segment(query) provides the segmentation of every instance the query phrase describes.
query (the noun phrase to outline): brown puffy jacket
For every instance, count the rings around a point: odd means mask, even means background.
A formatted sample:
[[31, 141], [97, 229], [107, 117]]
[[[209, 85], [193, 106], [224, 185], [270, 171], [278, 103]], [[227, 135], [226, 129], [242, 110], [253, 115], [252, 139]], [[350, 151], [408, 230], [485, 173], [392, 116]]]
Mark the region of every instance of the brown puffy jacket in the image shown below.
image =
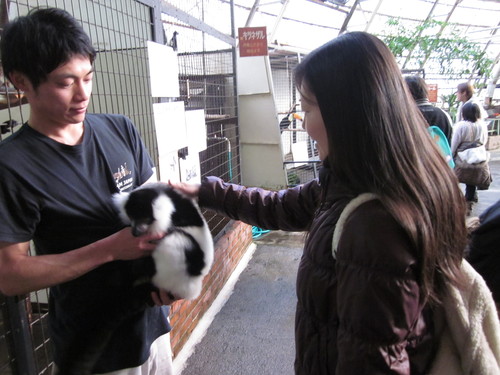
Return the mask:
[[331, 247], [333, 230], [342, 210], [352, 197], [341, 193], [330, 193], [324, 197], [320, 184], [315, 181], [294, 188], [276, 192], [227, 184], [214, 176], [204, 179], [200, 189], [199, 202], [201, 206], [212, 209], [233, 219], [263, 228], [296, 231], [309, 230], [297, 275], [297, 304], [295, 330], [296, 346], [295, 373], [299, 375], [324, 375], [425, 374], [437, 346], [430, 307], [423, 305], [418, 283], [419, 266], [417, 254], [404, 231], [378, 201], [367, 202], [354, 211], [346, 221], [339, 245], [336, 262], [331, 256]]

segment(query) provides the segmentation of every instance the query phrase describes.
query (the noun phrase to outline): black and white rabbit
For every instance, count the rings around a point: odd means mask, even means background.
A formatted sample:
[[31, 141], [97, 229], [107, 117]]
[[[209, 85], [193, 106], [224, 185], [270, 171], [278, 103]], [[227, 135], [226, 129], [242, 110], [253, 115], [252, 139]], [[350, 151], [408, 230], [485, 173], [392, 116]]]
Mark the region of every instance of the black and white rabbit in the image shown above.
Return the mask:
[[165, 237], [160, 240], [152, 255], [154, 262], [155, 272], [151, 279], [152, 284], [158, 288], [171, 292], [175, 297], [183, 299], [194, 299], [201, 293], [203, 277], [208, 273], [213, 261], [213, 241], [207, 224], [194, 200], [186, 197], [165, 183], [152, 183], [140, 187], [129, 193], [119, 193], [114, 196], [114, 200], [119, 210], [122, 220], [131, 226], [133, 235], [138, 236], [147, 233], [166, 233]]

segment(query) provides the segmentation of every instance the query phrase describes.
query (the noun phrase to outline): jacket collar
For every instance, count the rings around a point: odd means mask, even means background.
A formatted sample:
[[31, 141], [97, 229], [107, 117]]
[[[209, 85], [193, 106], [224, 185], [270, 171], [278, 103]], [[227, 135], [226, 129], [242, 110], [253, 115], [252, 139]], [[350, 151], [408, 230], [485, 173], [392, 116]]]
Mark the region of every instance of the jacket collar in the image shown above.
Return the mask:
[[322, 166], [319, 171], [319, 184], [322, 190], [322, 202], [329, 202], [333, 203], [339, 200], [352, 199], [357, 195], [343, 183], [339, 182], [329, 164], [328, 159], [326, 159], [322, 162]]

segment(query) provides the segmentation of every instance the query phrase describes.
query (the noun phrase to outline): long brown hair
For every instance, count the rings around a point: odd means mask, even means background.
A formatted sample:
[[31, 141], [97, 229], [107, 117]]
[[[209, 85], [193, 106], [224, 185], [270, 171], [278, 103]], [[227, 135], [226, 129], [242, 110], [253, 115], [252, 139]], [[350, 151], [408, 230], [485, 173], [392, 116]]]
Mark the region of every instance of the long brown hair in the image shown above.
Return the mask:
[[421, 287], [424, 294], [430, 301], [439, 302], [443, 284], [449, 282], [460, 285], [459, 266], [466, 243], [465, 202], [454, 173], [442, 156], [426, 130], [426, 124], [411, 96], [393, 55], [384, 43], [374, 36], [363, 32], [353, 32], [342, 35], [309, 54], [297, 68], [295, 74], [298, 88], [304, 87], [316, 97], [327, 131], [329, 146], [328, 161], [334, 177], [354, 194], [369, 192], [378, 194], [385, 206], [408, 233], [418, 251], [422, 266], [421, 277]]

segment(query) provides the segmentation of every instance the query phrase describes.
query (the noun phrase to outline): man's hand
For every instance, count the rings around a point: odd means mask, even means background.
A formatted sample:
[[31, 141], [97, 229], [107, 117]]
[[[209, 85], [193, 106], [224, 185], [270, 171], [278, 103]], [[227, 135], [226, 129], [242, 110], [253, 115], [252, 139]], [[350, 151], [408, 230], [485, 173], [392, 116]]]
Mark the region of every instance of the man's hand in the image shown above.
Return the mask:
[[131, 260], [151, 255], [157, 245], [158, 240], [164, 237], [164, 234], [147, 234], [137, 237], [133, 236], [130, 227], [126, 227], [118, 232], [99, 241], [108, 249], [113, 260]]
[[164, 290], [157, 290], [159, 291], [151, 292], [151, 298], [155, 304], [156, 306], [170, 305], [179, 299], [177, 298], [169, 292]]

